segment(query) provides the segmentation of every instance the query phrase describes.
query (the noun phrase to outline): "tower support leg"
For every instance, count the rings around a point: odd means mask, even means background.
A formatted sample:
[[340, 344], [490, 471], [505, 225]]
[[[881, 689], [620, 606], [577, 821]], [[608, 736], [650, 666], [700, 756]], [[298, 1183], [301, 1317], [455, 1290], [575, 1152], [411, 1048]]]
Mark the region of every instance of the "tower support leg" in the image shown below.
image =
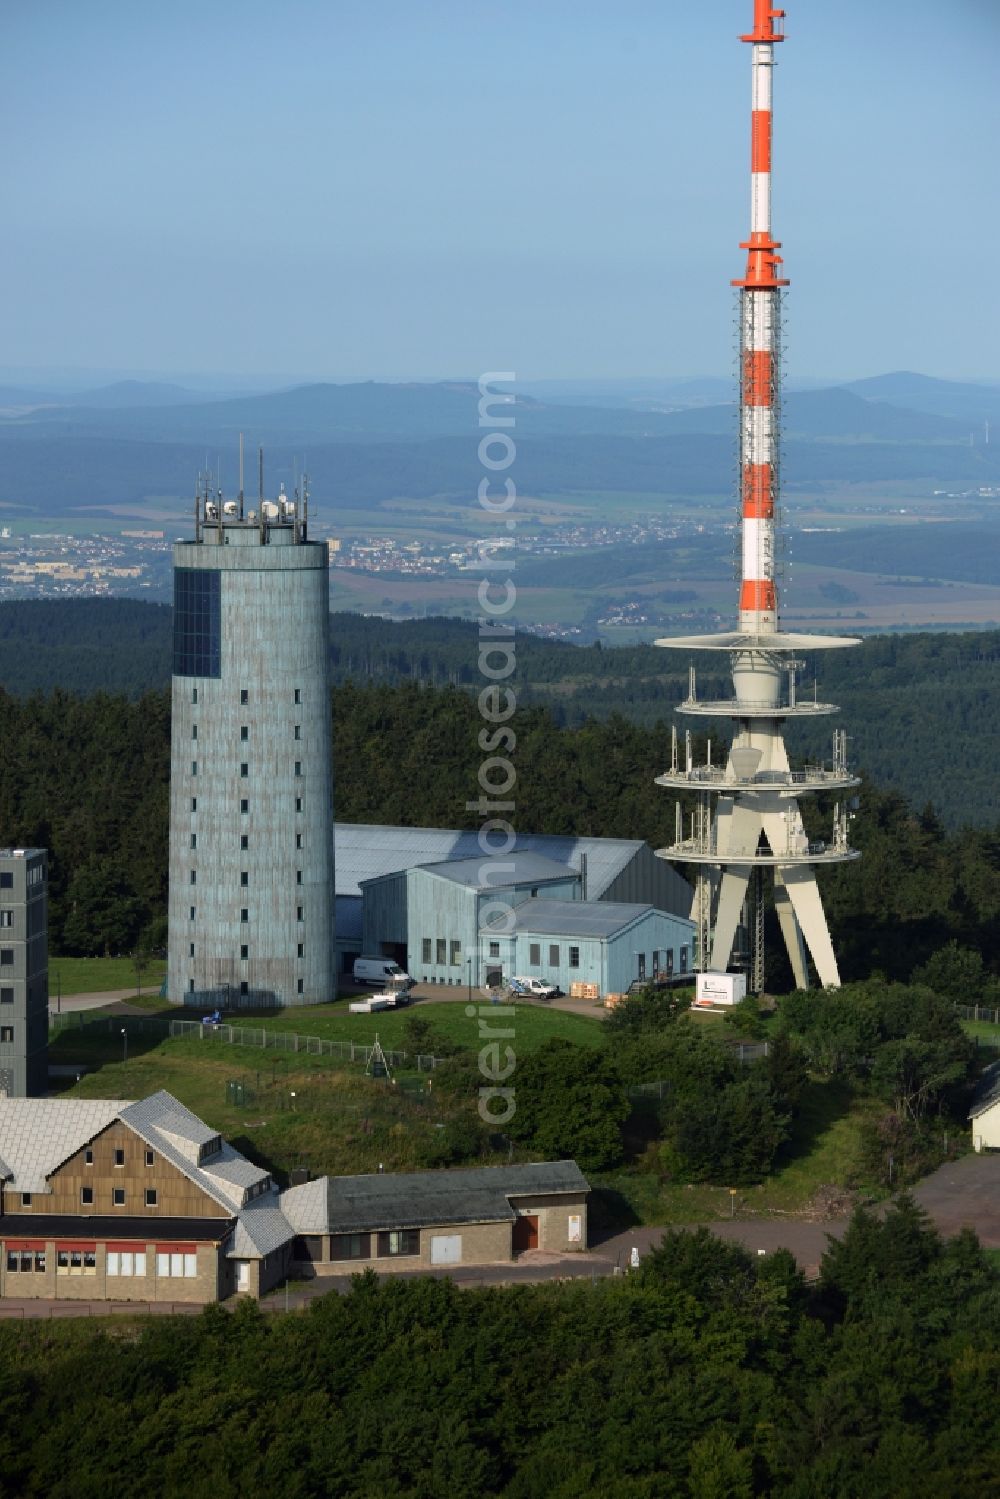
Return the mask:
[[721, 877], [713, 942], [711, 967], [714, 971], [725, 972], [731, 956], [751, 870], [751, 865], [725, 866]]
[[807, 945], [821, 985], [830, 988], [840, 987], [840, 976], [814, 872], [808, 866], [798, 867], [783, 868], [782, 876], [799, 927]]
[[802, 989], [809, 987], [809, 978], [805, 947], [799, 925], [785, 886], [783, 872], [776, 866], [774, 873], [774, 896], [776, 912], [797, 988]]

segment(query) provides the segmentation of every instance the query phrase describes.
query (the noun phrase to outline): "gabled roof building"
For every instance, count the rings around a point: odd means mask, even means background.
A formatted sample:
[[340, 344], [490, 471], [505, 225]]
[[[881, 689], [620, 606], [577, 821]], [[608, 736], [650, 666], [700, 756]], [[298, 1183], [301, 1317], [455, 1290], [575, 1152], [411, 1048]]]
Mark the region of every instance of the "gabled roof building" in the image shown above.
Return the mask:
[[537, 1247], [561, 1251], [586, 1248], [587, 1183], [573, 1161], [491, 1168], [319, 1179], [281, 1193], [267, 1170], [257, 1167], [167, 1091], [140, 1100], [0, 1099], [0, 1298], [208, 1303], [236, 1293], [262, 1295], [286, 1276], [296, 1261], [315, 1274], [371, 1265], [381, 1269], [509, 1261], [520, 1250]]

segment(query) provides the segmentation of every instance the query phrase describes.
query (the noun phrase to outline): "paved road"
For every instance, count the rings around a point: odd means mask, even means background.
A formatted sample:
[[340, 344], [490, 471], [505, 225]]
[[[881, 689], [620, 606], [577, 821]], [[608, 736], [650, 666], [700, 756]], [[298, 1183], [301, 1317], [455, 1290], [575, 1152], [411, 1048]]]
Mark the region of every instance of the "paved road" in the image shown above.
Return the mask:
[[[386, 1270], [379, 1276], [450, 1278], [463, 1287], [527, 1284], [555, 1280], [597, 1278], [612, 1275], [628, 1266], [633, 1246], [644, 1256], [661, 1238], [665, 1229], [645, 1225], [597, 1240], [588, 1253], [563, 1256], [536, 1251], [523, 1254], [516, 1262], [452, 1269]], [[941, 1168], [914, 1190], [914, 1195], [941, 1233], [949, 1237], [967, 1224], [975, 1228], [985, 1248], [1000, 1248], [1000, 1154], [966, 1156]], [[816, 1272], [830, 1237], [841, 1237], [849, 1220], [816, 1221], [760, 1219], [723, 1220], [704, 1225], [722, 1240], [741, 1243], [752, 1252], [768, 1252], [787, 1247], [808, 1275]], [[183, 1303], [168, 1304], [44, 1301], [9, 1298], [0, 1300], [0, 1319], [183, 1313], [196, 1314], [201, 1308]], [[336, 1274], [296, 1283], [265, 1296], [263, 1304], [268, 1310], [297, 1309], [330, 1292], [347, 1292], [351, 1282], [351, 1274]]]
[[[65, 1013], [112, 1007], [121, 1007], [122, 1013], [150, 1013], [144, 1009], [128, 1006], [128, 1001], [134, 1000], [136, 992], [133, 986], [125, 989], [68, 995], [63, 995], [57, 999], [50, 995], [49, 1004], [50, 1014]], [[141, 994], [145, 996], [157, 996], [160, 992], [160, 985], [149, 987], [142, 987]]]

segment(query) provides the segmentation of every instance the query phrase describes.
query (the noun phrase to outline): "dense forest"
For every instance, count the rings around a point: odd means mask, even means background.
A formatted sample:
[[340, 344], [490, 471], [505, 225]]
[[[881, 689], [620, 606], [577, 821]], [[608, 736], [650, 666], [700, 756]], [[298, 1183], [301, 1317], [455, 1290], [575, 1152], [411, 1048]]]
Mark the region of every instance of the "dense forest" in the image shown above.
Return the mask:
[[[898, 792], [918, 809], [931, 805], [947, 828], [1000, 825], [1000, 784], [995, 773], [994, 741], [1000, 730], [1000, 631], [879, 636], [868, 638], [856, 650], [826, 653], [811, 663], [800, 690], [809, 694], [817, 668], [819, 697], [842, 705], [841, 717], [789, 729], [788, 742], [792, 755], [829, 757], [832, 725], [837, 721], [849, 731], [851, 763], [879, 787]], [[54, 691], [138, 695], [170, 685], [171, 615], [170, 607], [127, 600], [80, 600], [0, 603], [0, 687], [15, 697]], [[617, 715], [656, 733], [650, 740], [649, 774], [658, 773], [666, 756], [670, 723], [687, 688], [688, 658], [644, 645], [616, 648], [584, 647], [523, 634], [517, 636], [517, 692], [522, 706], [546, 705], [555, 725], [575, 727]], [[334, 682], [448, 685], [479, 691], [477, 626], [445, 617], [394, 623], [381, 619], [340, 612], [331, 619], [331, 666]], [[699, 696], [728, 694], [724, 664], [704, 656], [699, 662]]]
[[[51, 939], [54, 952], [118, 952], [163, 945], [166, 895], [170, 699], [164, 690], [134, 699], [101, 693], [81, 698], [62, 691], [20, 699], [0, 691], [0, 843], [47, 846], [51, 854]], [[902, 980], [949, 940], [981, 952], [990, 972], [1000, 971], [1000, 829], [950, 833], [930, 809], [916, 814], [899, 795], [867, 782], [852, 833], [863, 860], [823, 876], [825, 896], [845, 978], [864, 977], [877, 969]], [[480, 722], [474, 697], [459, 688], [344, 682], [333, 693], [337, 815], [341, 820], [455, 827], [476, 825], [465, 804], [475, 794]], [[616, 716], [560, 729], [548, 707], [535, 704], [517, 714], [517, 824], [527, 831], [641, 838], [660, 848], [673, 839], [673, 798], [653, 784], [652, 775], [667, 763], [665, 731]], [[806, 804], [810, 817], [825, 827], [830, 809]], [[787, 987], [787, 976], [777, 971], [772, 984]]]
[[[749, 1186], [761, 1182], [801, 1153], [803, 1109], [857, 1102], [859, 1120], [858, 1156], [842, 1186], [872, 1191], [915, 1181], [948, 1158], [948, 1141], [963, 1137], [978, 1064], [975, 1045], [965, 1033], [952, 999], [975, 955], [955, 949], [950, 966], [923, 971], [915, 985], [887, 984], [881, 979], [845, 985], [834, 994], [801, 990], [782, 997], [770, 1012], [748, 998], [726, 1017], [726, 1026], [768, 1041], [755, 1058], [741, 1057], [722, 1030], [686, 1022], [690, 993], [650, 990], [632, 995], [609, 1014], [601, 1028], [600, 1047], [553, 1039], [517, 1062], [517, 1111], [505, 1132], [532, 1159], [575, 1159], [587, 1173], [612, 1172], [625, 1163], [661, 1183]], [[456, 1048], [435, 1074], [435, 1093], [450, 1099], [455, 1111], [427, 1166], [479, 1160], [488, 1144], [475, 1108], [482, 1079], [476, 1052]], [[603, 1178], [591, 1204], [592, 1219], [633, 1222], [615, 1176]], [[417, 1012], [407, 1020], [407, 1046], [447, 1056], [447, 1039]]]
[[328, 1294], [299, 1315], [268, 1314], [254, 1304], [107, 1328], [89, 1321], [0, 1326], [0, 1495], [62, 1499], [146, 1496], [397, 1496], [401, 1499], [469, 1499], [480, 1495], [556, 1499], [596, 1493], [609, 1499], [859, 1499], [933, 1499], [995, 1495], [1000, 1420], [994, 1396], [1000, 1364], [1000, 1277], [968, 1230], [945, 1244], [905, 1196], [880, 1220], [861, 1212], [823, 1258], [818, 1281], [808, 1285], [785, 1250], [759, 1259], [702, 1231], [669, 1233], [631, 1275], [606, 1280], [464, 1291], [448, 1280], [357, 1277], [348, 1295]]

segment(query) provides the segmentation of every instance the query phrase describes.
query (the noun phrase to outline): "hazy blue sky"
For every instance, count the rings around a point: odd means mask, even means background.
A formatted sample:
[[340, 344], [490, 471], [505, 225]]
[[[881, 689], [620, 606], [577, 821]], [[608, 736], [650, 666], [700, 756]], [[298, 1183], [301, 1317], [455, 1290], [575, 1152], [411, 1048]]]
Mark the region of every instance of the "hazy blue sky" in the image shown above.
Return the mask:
[[[523, 377], [722, 373], [732, 365], [730, 278], [739, 274], [748, 219], [749, 50], [736, 40], [753, 13], [750, 0], [198, 0], [6, 0], [0, 34], [3, 232], [0, 237], [0, 365], [361, 376], [438, 376], [512, 367]], [[1000, 138], [1000, 0], [790, 0], [776, 83], [776, 227], [793, 285], [788, 304], [788, 367], [793, 373], [851, 376], [905, 368], [946, 375], [1000, 377], [998, 142]]]

